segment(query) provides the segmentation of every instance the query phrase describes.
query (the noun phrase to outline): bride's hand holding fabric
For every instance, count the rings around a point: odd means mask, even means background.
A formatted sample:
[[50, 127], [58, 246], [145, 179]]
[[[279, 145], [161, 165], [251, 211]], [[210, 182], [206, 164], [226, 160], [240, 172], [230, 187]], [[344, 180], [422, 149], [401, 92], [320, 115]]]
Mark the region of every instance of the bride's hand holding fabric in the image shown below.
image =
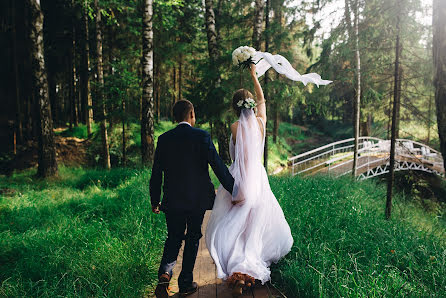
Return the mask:
[[272, 55], [271, 53], [258, 51], [251, 47], [245, 46], [241, 46], [233, 51], [232, 58], [234, 65], [241, 67], [247, 67], [253, 64], [256, 64], [256, 75], [259, 79], [268, 69], [272, 68], [279, 73], [294, 81], [299, 81], [306, 85], [310, 83], [316, 84], [317, 86], [330, 84], [333, 81], [322, 79], [320, 75], [316, 73], [310, 73], [301, 75], [300, 73], [296, 71], [289, 61], [284, 57], [278, 54]]
[[257, 77], [256, 70], [256, 66], [253, 62], [250, 66], [250, 69], [249, 70], [251, 75], [255, 77]]
[[245, 201], [245, 197], [243, 187], [239, 185], [234, 185], [233, 195], [232, 198], [231, 203], [233, 206], [237, 205], [241, 206], [243, 205]]

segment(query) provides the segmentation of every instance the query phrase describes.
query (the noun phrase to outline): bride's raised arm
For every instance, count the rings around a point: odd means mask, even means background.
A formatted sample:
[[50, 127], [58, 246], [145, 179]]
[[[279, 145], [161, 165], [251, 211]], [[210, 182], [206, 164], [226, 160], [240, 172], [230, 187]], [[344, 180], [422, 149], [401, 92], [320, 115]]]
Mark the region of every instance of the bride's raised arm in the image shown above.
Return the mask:
[[257, 116], [261, 118], [266, 126], [267, 119], [266, 116], [266, 106], [263, 91], [260, 84], [256, 74], [256, 66], [255, 64], [251, 64], [250, 69], [250, 73], [253, 80], [255, 90], [256, 98], [255, 98], [257, 105]]

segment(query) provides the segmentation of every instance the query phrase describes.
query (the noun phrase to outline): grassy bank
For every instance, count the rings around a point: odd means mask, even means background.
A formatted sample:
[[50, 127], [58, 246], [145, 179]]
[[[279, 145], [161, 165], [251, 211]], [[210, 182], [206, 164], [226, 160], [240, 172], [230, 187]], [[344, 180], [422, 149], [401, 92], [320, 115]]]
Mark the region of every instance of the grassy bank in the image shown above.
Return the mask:
[[[148, 190], [149, 170], [115, 169], [110, 172], [61, 167], [59, 179], [46, 181], [34, 181], [34, 171], [29, 171], [0, 179], [0, 296], [11, 297], [28, 296], [80, 296], [139, 297], [155, 285], [157, 268], [165, 234], [164, 217], [151, 214]], [[446, 245], [445, 240], [446, 220], [440, 215], [426, 212], [412, 204], [400, 199], [395, 200], [393, 217], [391, 221], [384, 220], [383, 212], [385, 188], [371, 181], [352, 183], [349, 179], [337, 180], [324, 177], [307, 178], [271, 177], [271, 186], [283, 209], [291, 228], [295, 242], [291, 252], [273, 268], [273, 282], [290, 297], [335, 297], [380, 296], [444, 297], [446, 293]]]
[[371, 297], [446, 297], [446, 222], [444, 217], [428, 213], [401, 199], [395, 199], [392, 221], [384, 220], [384, 209], [385, 187], [370, 181], [351, 183], [350, 179], [338, 180], [322, 177], [317, 177], [305, 179], [271, 177], [271, 186], [279, 201], [290, 225], [295, 243], [291, 251], [286, 258], [273, 268], [273, 281], [291, 297]]
[[88, 296], [139, 297], [146, 288], [154, 285], [163, 240], [165, 236], [163, 217], [151, 215], [148, 191], [148, 182], [149, 172], [145, 170], [116, 169], [109, 172], [89, 170], [60, 168], [60, 179], [45, 182], [33, 180], [33, 172], [17, 174], [10, 178], [1, 178], [0, 217], [0, 297], [26, 297], [39, 296], [50, 297], [63, 296], [84, 297]]

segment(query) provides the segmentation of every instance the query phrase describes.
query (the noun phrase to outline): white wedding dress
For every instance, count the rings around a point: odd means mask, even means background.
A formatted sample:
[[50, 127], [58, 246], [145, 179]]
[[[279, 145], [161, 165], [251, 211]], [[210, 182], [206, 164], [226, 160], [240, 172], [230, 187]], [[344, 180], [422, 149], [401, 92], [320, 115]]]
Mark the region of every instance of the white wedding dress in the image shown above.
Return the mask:
[[[270, 188], [267, 175], [262, 163], [264, 140], [255, 115], [252, 109], [243, 109], [239, 121], [235, 147], [231, 136], [230, 152], [233, 163], [229, 169], [235, 180], [233, 196], [220, 185], [206, 231], [206, 243], [209, 251], [216, 265], [218, 277], [225, 279], [237, 272], [247, 274], [264, 283], [270, 280], [270, 266], [272, 262], [276, 262], [290, 251], [293, 241], [289, 226], [285, 218], [282, 210]], [[232, 200], [236, 201], [243, 199], [242, 203], [232, 205]]]

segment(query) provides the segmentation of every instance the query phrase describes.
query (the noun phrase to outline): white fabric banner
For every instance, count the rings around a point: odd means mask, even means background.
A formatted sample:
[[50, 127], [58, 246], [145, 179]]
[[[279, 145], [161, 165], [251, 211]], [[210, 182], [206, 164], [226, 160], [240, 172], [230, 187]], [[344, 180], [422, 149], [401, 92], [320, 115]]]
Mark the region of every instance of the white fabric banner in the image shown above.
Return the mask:
[[284, 57], [280, 55], [273, 55], [267, 52], [260, 52], [258, 50], [254, 56], [253, 60], [256, 65], [257, 77], [260, 78], [271, 66], [279, 73], [284, 75], [288, 78], [294, 81], [298, 81], [302, 82], [305, 86], [309, 83], [315, 83], [319, 88], [319, 85], [328, 85], [333, 81], [327, 80], [323, 80], [319, 74], [315, 73], [311, 73], [302, 75], [294, 69], [288, 60]]

